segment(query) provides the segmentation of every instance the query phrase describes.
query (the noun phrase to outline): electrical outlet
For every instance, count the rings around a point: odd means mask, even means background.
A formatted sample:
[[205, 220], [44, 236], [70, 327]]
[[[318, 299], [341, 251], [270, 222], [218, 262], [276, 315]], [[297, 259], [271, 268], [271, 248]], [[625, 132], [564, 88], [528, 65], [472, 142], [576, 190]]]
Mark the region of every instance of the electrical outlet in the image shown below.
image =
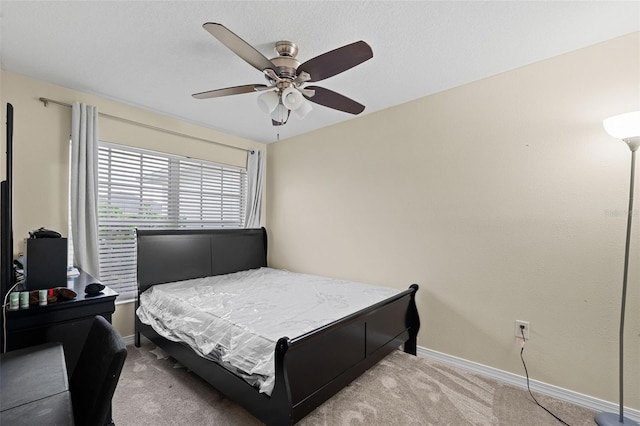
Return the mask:
[[517, 320], [515, 322], [515, 336], [521, 338], [524, 333], [524, 337], [526, 341], [530, 339], [530, 326], [529, 322], [525, 321]]

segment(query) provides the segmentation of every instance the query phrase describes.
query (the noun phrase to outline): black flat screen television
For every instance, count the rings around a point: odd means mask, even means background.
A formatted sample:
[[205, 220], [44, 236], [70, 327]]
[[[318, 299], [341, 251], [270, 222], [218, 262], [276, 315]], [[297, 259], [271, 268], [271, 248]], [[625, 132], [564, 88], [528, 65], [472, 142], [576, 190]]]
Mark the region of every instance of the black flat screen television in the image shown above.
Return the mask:
[[12, 195], [13, 186], [12, 181], [13, 132], [13, 106], [7, 102], [6, 115], [6, 179], [1, 182], [1, 213], [0, 246], [1, 257], [0, 262], [0, 285], [0, 300], [4, 301], [5, 294], [11, 289], [15, 282], [15, 275], [13, 265], [13, 248]]

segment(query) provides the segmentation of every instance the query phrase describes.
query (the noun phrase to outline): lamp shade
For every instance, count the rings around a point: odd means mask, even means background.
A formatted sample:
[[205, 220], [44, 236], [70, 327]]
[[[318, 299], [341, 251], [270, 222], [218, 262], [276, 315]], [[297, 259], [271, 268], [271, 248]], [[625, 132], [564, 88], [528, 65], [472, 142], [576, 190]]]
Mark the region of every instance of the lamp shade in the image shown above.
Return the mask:
[[305, 100], [303, 100], [303, 101], [299, 108], [295, 109], [294, 112], [297, 118], [301, 120], [304, 119], [313, 108], [309, 102]]
[[640, 137], [640, 111], [631, 112], [618, 115], [608, 118], [603, 121], [603, 126], [608, 133], [613, 137], [618, 139], [625, 140], [636, 137]]
[[288, 110], [282, 103], [278, 103], [275, 108], [271, 114], [271, 118], [275, 121], [282, 124], [286, 123], [288, 116], [289, 111]]
[[259, 95], [257, 101], [259, 106], [262, 111], [268, 114], [272, 113], [275, 110], [279, 103], [279, 97], [277, 92], [271, 90]]
[[282, 96], [282, 102], [287, 109], [294, 110], [298, 109], [302, 104], [304, 100], [302, 95], [296, 88], [292, 87], [288, 87], [283, 91]]

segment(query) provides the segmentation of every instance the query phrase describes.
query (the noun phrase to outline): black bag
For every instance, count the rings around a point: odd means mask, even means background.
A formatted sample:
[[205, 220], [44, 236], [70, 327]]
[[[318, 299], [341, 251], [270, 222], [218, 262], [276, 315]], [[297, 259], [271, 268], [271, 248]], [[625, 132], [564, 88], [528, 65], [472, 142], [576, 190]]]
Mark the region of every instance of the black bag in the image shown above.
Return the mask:
[[61, 234], [55, 231], [47, 229], [43, 227], [40, 228], [34, 231], [30, 231], [29, 233], [30, 237], [29, 236], [30, 239], [45, 238], [61, 238]]

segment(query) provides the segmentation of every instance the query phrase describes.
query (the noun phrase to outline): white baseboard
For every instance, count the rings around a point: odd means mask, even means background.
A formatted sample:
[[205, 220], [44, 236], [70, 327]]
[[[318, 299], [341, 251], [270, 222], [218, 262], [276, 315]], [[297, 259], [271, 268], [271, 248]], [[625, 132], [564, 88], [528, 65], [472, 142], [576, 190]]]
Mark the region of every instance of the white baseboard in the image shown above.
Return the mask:
[[127, 346], [134, 345], [135, 335], [128, 335], [130, 336], [126, 336], [122, 337], [123, 340], [125, 345]]
[[[418, 346], [417, 351], [418, 356], [435, 360], [447, 364], [512, 385], [517, 387], [526, 389], [526, 377], [511, 373], [453, 356]], [[619, 413], [619, 405], [614, 403], [534, 380], [530, 380], [530, 386], [531, 390], [541, 394], [549, 396], [565, 401], [599, 412], [608, 412]], [[624, 415], [628, 418], [640, 423], [640, 410], [632, 409], [625, 406]]]

